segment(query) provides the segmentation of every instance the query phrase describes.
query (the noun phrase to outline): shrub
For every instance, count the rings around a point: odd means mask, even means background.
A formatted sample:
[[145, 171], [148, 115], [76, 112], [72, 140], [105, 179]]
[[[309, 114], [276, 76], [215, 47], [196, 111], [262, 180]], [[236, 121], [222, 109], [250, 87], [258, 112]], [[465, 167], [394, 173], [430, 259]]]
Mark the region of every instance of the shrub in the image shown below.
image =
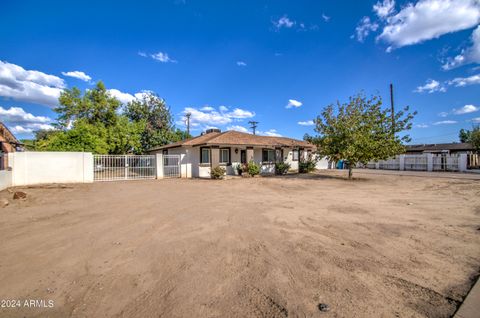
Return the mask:
[[254, 162], [252, 161], [250, 161], [247, 165], [247, 171], [250, 176], [254, 176], [259, 174], [260, 172], [260, 166]]
[[303, 160], [299, 162], [299, 172], [302, 173], [307, 173], [311, 172], [315, 170], [316, 162], [317, 161], [310, 159], [306, 159], [308, 160]]
[[210, 174], [212, 179], [223, 179], [224, 175], [225, 175], [226, 169], [220, 166], [218, 166], [213, 168], [212, 167]]
[[275, 174], [278, 175], [282, 175], [287, 173], [290, 168], [290, 164], [285, 162], [280, 162], [282, 163], [275, 163]]

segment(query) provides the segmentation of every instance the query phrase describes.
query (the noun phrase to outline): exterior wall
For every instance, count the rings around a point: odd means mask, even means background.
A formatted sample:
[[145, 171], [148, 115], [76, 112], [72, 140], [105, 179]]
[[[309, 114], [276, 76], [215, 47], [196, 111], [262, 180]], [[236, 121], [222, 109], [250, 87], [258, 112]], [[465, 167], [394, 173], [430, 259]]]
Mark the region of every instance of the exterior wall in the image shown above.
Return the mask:
[[7, 170], [1, 170], [0, 173], [0, 191], [12, 186], [12, 172]]
[[9, 153], [9, 166], [12, 172], [12, 186], [17, 186], [48, 183], [84, 183], [93, 182], [93, 155], [90, 153], [76, 152], [17, 152], [13, 153]]
[[286, 162], [290, 164], [290, 171], [298, 171], [299, 167], [298, 165], [298, 161], [294, 161], [293, 158], [293, 149], [291, 148], [284, 148], [284, 162]]

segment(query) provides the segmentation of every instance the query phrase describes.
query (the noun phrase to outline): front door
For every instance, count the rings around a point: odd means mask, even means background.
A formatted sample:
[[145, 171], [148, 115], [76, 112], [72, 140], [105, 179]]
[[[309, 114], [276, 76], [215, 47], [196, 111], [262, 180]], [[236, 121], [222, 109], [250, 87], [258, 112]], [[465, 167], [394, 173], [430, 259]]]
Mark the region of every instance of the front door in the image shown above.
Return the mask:
[[247, 163], [246, 156], [246, 150], [241, 150], [241, 156], [240, 160], [241, 158], [241, 163], [243, 164]]

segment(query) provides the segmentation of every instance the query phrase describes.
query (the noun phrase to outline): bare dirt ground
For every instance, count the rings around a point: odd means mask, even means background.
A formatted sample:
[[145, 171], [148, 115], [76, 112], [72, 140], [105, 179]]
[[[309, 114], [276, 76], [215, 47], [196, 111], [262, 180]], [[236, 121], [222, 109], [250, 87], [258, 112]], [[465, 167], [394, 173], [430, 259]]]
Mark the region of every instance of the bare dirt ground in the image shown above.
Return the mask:
[[[323, 172], [317, 175], [224, 180], [155, 180], [25, 188], [29, 198], [24, 201], [11, 201], [12, 194], [6, 191], [0, 192], [0, 198], [10, 198], [10, 205], [0, 210], [0, 299], [37, 300], [54, 300], [52, 308], [0, 308], [0, 317], [408, 317], [450, 317], [468, 291], [480, 267], [480, 181], [364, 174], [357, 174], [358, 180], [351, 182], [338, 177], [339, 172]], [[331, 311], [319, 312], [318, 303], [328, 303]]]

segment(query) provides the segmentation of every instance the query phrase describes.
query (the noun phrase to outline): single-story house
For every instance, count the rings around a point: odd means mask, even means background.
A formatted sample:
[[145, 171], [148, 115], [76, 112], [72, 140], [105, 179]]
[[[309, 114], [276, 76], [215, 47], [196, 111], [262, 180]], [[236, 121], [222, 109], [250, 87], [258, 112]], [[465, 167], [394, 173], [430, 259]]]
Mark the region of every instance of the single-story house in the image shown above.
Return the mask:
[[[153, 148], [148, 152], [152, 154], [161, 153], [165, 155], [181, 155], [181, 176], [186, 178], [197, 177], [210, 177], [210, 172], [212, 167], [221, 166], [225, 167], [227, 175], [234, 175], [238, 173], [235, 168], [238, 164], [242, 164], [253, 161], [261, 165], [261, 174], [270, 174], [274, 173], [275, 162], [288, 162], [291, 166], [291, 170], [298, 170], [298, 163], [301, 158], [307, 158], [309, 154], [313, 154], [315, 146], [305, 141], [283, 137], [261, 136], [235, 131], [228, 131], [222, 132], [218, 129], [209, 129], [199, 136], [170, 144], [159, 147]], [[321, 161], [320, 166], [325, 165], [325, 167], [329, 164]]]
[[21, 151], [22, 144], [4, 124], [0, 122], [0, 170], [5, 170], [8, 165], [8, 156], [7, 154], [12, 152]]
[[405, 154], [418, 154], [427, 153], [442, 154], [440, 153], [449, 154], [459, 154], [464, 153], [468, 154], [474, 152], [474, 147], [469, 143], [443, 143], [439, 144], [427, 144], [407, 145]]

